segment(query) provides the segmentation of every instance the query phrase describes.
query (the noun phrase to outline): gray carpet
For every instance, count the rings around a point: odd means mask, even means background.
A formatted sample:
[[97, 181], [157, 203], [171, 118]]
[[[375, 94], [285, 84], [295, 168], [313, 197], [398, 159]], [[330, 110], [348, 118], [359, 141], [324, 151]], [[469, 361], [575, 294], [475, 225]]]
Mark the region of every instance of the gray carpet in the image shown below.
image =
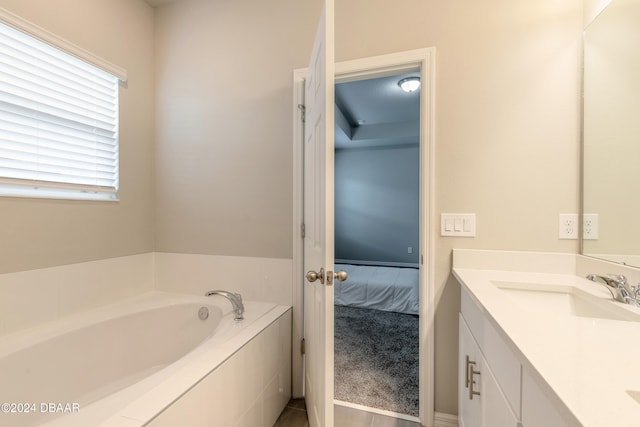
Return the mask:
[[419, 350], [418, 316], [335, 305], [335, 359], [334, 363], [335, 375], [335, 398], [339, 400], [408, 415], [418, 416], [418, 386]]

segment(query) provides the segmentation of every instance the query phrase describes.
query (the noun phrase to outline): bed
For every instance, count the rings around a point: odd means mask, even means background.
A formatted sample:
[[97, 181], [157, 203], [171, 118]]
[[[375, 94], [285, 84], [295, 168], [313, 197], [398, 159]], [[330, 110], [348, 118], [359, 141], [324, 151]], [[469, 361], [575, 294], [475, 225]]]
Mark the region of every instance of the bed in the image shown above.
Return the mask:
[[379, 310], [418, 315], [419, 311], [419, 268], [347, 264], [335, 263], [335, 271], [344, 270], [349, 274], [344, 282], [335, 282], [334, 291], [334, 303], [339, 305], [375, 309]]

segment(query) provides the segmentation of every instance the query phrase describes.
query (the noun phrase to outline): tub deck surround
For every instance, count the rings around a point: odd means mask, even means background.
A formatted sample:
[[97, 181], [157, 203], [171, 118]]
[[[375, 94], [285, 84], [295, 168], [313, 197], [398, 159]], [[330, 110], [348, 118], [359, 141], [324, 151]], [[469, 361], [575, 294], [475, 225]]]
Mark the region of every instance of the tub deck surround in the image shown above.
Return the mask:
[[[24, 426], [41, 425], [50, 427], [97, 426], [140, 426], [145, 425], [237, 353], [248, 343], [277, 321], [289, 327], [287, 337], [290, 346], [290, 307], [260, 302], [245, 302], [245, 320], [234, 322], [231, 304], [223, 299], [184, 295], [152, 291], [125, 301], [69, 316], [65, 318], [11, 334], [0, 339], [0, 372], [16, 376], [16, 380], [0, 386], [2, 402], [35, 402], [38, 406], [44, 402], [79, 404], [79, 412], [57, 418], [36, 413], [33, 417], [22, 414], [0, 414], [0, 425]], [[278, 340], [263, 347], [261, 357], [272, 347], [271, 364], [276, 363], [279, 344]], [[87, 360], [105, 360], [104, 369], [97, 369], [98, 379], [88, 378], [96, 366], [88, 366]], [[282, 404], [272, 411], [282, 410], [290, 395], [290, 388], [279, 385]], [[60, 360], [66, 346], [73, 346], [77, 360]], [[204, 321], [198, 318], [199, 307], [208, 307], [210, 317]], [[44, 376], [57, 384], [37, 383]], [[265, 367], [259, 376], [263, 380], [268, 376]], [[258, 398], [261, 389], [247, 392]], [[288, 312], [289, 322], [280, 319]], [[41, 367], [38, 377], [29, 373], [37, 371]], [[126, 338], [119, 344], [119, 337]]]
[[[597, 260], [582, 260], [580, 255], [517, 252], [453, 250], [453, 274], [500, 333], [525, 368], [534, 374], [535, 379], [570, 425], [590, 427], [617, 426], [639, 426], [640, 402], [631, 397], [635, 391], [640, 391], [640, 369], [636, 369], [640, 357], [640, 322], [587, 317], [558, 315], [550, 311], [539, 312], [515, 303], [496, 283], [513, 283], [534, 284], [540, 287], [562, 285], [578, 288], [589, 295], [608, 300], [612, 296], [603, 286], [587, 280], [577, 266], [584, 265], [601, 270], [592, 273], [617, 273], [623, 271], [621, 267], [607, 264], [599, 265]], [[633, 315], [638, 314], [638, 309], [614, 302]]]
[[70, 315], [114, 303], [154, 290], [154, 278], [153, 273], [154, 253], [141, 254], [11, 273], [0, 274], [0, 336], [12, 333], [48, 322], [58, 320]]
[[140, 254], [18, 272], [0, 274], [0, 336], [12, 333], [71, 315], [118, 302], [153, 290], [186, 294], [201, 295], [218, 284], [225, 289], [241, 293], [244, 299], [248, 300], [269, 302], [280, 305], [292, 305], [292, 259], [284, 259], [148, 252]]

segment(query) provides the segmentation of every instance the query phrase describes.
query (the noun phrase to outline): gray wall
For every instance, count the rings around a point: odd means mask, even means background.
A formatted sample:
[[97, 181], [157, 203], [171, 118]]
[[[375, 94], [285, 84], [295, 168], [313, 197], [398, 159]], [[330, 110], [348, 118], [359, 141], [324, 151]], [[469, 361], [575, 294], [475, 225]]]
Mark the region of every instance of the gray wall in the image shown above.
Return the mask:
[[[419, 147], [403, 145], [398, 147], [381, 147], [377, 148], [336, 150], [335, 157], [335, 255], [336, 259], [413, 263], [418, 263], [419, 225]], [[413, 247], [413, 253], [408, 254], [407, 247]]]

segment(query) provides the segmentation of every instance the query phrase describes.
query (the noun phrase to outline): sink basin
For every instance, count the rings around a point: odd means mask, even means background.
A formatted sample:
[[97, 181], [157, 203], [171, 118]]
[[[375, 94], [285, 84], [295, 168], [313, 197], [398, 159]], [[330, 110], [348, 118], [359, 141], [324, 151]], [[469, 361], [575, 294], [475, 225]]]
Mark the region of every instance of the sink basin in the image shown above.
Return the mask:
[[500, 289], [519, 306], [531, 308], [537, 312], [552, 315], [560, 315], [628, 321], [640, 321], [640, 314], [614, 304], [611, 300], [595, 296], [573, 286], [512, 282], [505, 282], [493, 281], [494, 285]]

